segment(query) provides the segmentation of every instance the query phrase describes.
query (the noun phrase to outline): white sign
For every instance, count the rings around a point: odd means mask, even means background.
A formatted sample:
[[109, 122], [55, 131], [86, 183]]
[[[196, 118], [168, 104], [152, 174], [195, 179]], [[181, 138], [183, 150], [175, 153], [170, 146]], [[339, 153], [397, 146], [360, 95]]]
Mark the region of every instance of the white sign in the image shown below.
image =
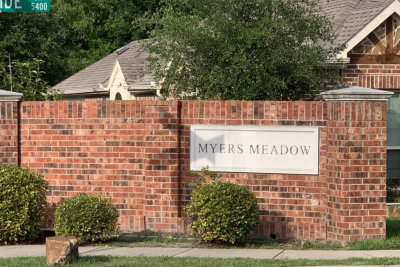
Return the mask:
[[268, 173], [291, 174], [306, 174], [315, 175], [319, 174], [319, 127], [277, 126], [235, 126], [203, 125], [191, 125], [190, 154], [190, 169], [197, 171], [208, 165], [212, 171], [233, 172]]

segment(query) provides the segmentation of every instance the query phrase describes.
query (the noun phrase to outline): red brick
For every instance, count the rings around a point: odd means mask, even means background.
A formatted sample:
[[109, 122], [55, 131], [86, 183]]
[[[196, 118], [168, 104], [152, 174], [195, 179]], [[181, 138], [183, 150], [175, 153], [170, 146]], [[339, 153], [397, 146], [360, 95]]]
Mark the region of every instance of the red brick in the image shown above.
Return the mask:
[[[381, 231], [374, 231], [372, 224], [382, 220], [384, 206], [376, 202], [386, 189], [383, 183], [378, 189], [376, 179], [384, 178], [386, 161], [385, 150], [381, 148], [385, 142], [386, 106], [380, 104], [374, 105], [367, 102], [347, 103], [303, 102], [187, 101], [85, 101], [81, 102], [51, 102], [41, 103], [29, 102], [21, 104], [21, 158], [24, 165], [44, 174], [50, 185], [49, 201], [56, 203], [81, 191], [113, 197], [113, 203], [119, 207], [121, 229], [128, 232], [149, 230], [172, 233], [187, 230], [183, 207], [188, 203], [190, 195], [187, 184], [196, 180], [188, 173], [190, 161], [190, 124], [265, 125], [297, 125], [300, 119], [302, 124], [320, 126], [320, 176], [231, 173], [222, 173], [224, 180], [245, 185], [256, 193], [261, 211], [261, 223], [256, 234], [264, 237], [274, 234], [280, 238], [327, 239], [341, 241], [357, 240], [366, 237], [351, 230], [355, 223], [368, 222], [360, 227], [373, 236], [383, 236]], [[15, 129], [18, 119], [15, 112], [1, 112], [1, 107], [16, 108], [16, 106], [0, 104], [0, 131], [3, 137], [0, 142], [0, 155], [3, 162], [16, 163], [18, 150], [15, 146], [18, 139]], [[384, 69], [379, 65], [348, 66], [357, 70], [357, 75], [367, 72], [369, 67], [375, 70]], [[181, 118], [177, 118], [179, 105]], [[367, 171], [374, 171], [369, 177]], [[364, 194], [355, 194], [355, 190]], [[366, 164], [372, 167], [361, 167]], [[373, 203], [366, 206], [362, 203]]]

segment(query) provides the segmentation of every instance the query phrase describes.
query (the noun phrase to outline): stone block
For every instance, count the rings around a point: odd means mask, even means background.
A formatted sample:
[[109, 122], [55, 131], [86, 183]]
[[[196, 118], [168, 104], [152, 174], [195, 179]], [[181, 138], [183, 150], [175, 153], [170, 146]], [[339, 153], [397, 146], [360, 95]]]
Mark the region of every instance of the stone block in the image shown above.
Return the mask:
[[78, 247], [78, 243], [76, 237], [71, 236], [65, 237], [58, 236], [46, 238], [46, 261], [47, 265], [62, 265], [69, 264], [78, 259], [79, 255]]

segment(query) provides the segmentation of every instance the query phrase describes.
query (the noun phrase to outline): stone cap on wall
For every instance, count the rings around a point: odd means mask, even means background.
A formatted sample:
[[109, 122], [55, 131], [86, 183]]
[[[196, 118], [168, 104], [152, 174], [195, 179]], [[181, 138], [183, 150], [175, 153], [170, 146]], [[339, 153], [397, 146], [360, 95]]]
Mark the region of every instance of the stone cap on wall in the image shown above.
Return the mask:
[[324, 99], [326, 101], [388, 101], [394, 93], [388, 91], [366, 88], [354, 86], [355, 87], [346, 88], [335, 90], [327, 91], [320, 94]]
[[0, 102], [18, 102], [23, 95], [22, 93], [13, 92], [4, 90], [0, 90]]

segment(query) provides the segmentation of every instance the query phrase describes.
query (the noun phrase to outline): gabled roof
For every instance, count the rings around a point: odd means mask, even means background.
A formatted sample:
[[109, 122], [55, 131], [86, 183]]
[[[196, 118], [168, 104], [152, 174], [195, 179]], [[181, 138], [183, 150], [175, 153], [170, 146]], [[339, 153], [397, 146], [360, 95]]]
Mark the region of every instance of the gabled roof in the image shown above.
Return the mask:
[[347, 53], [370, 33], [390, 16], [394, 13], [400, 14], [400, 4], [399, 0], [325, 0], [322, 4], [324, 13], [331, 19], [337, 36], [336, 44], [346, 44], [346, 47], [340, 55], [340, 57], [345, 58], [347, 57]]
[[146, 73], [146, 59], [148, 55], [140, 45], [138, 41], [134, 41], [118, 49], [112, 53], [73, 75], [53, 87], [62, 91], [64, 95], [93, 94], [104, 94], [108, 93], [108, 87], [112, 73], [117, 62], [121, 68], [122, 73], [129, 87], [135, 89], [135, 88], [144, 90], [152, 88], [154, 84], [154, 78], [150, 75]]
[[[118, 62], [128, 87], [128, 91], [154, 89], [155, 82], [153, 76], [146, 73], [146, 59], [148, 55], [141, 47], [138, 41], [134, 41], [117, 50], [105, 57], [54, 86], [57, 89], [62, 90], [64, 95], [95, 94], [107, 94], [111, 76], [116, 65]], [[332, 21], [336, 35], [337, 35], [336, 44], [345, 44], [346, 48], [338, 55], [338, 58], [347, 58], [347, 53], [353, 48], [389, 17], [394, 14], [400, 15], [400, 0], [322, 0], [322, 5], [323, 11]]]

